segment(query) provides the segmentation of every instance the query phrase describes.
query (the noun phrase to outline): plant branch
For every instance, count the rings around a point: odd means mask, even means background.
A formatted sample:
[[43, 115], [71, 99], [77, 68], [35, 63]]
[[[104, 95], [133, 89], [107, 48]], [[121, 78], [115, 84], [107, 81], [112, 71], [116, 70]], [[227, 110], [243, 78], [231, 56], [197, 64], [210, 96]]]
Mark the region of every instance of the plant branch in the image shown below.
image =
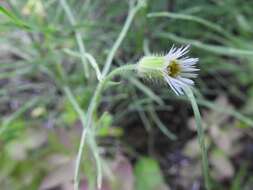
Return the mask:
[[[88, 109], [87, 114], [83, 128], [84, 128], [82, 134], [79, 146], [75, 169], [74, 184], [74, 189], [77, 190], [79, 189], [79, 174], [80, 166], [82, 158], [83, 151], [87, 134], [91, 126], [92, 122], [92, 118], [93, 114], [97, 107], [100, 101], [100, 98], [104, 88], [108, 81], [110, 81], [114, 76], [123, 74], [127, 71], [134, 70], [136, 69], [136, 65], [132, 64], [130, 65], [125, 65], [115, 69], [104, 78], [100, 81], [95, 91], [89, 106]], [[102, 177], [99, 177], [97, 183], [97, 184], [100, 189], [102, 181]], [[101, 171], [100, 167], [102, 166], [98, 163], [97, 162], [98, 171]], [[98, 174], [98, 176], [103, 176], [100, 174]]]

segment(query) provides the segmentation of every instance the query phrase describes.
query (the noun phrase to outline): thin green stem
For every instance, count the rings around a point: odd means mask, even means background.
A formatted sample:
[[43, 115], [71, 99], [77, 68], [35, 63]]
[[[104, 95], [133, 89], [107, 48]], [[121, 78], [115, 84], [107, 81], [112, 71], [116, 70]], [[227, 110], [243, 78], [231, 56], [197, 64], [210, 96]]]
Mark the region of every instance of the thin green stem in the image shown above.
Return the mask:
[[[79, 116], [80, 119], [83, 127], [83, 130], [81, 138], [79, 150], [84, 148], [86, 134], [87, 132], [87, 128], [85, 128], [86, 120], [86, 116], [84, 115], [84, 111], [82, 109], [79, 105], [77, 101], [71, 91], [68, 86], [65, 86], [64, 89], [64, 91], [67, 96], [67, 97], [75, 110]], [[75, 190], [79, 188], [78, 186], [78, 182], [74, 184], [74, 188]], [[75, 180], [79, 180], [78, 177], [78, 172], [77, 174], [75, 169]], [[81, 160], [79, 153], [77, 159], [77, 160]], [[79, 166], [80, 168], [80, 164], [79, 162]]]
[[83, 126], [85, 124], [85, 120], [86, 116], [84, 115], [84, 111], [82, 109], [79, 105], [76, 99], [72, 93], [71, 92], [70, 88], [67, 86], [65, 86], [64, 89], [64, 91], [71, 104], [79, 116], [80, 119]]
[[151, 105], [150, 107], [149, 105], [148, 111], [152, 119], [155, 123], [157, 127], [161, 130], [161, 132], [165, 135], [171, 140], [175, 141], [177, 138], [177, 136], [168, 129], [167, 128], [162, 122], [156, 112]]
[[[81, 60], [84, 67], [84, 70], [86, 78], [89, 78], [89, 69], [87, 64], [86, 57], [84, 56], [86, 53], [85, 47], [83, 41], [82, 42], [82, 37], [81, 33], [76, 30], [75, 31], [75, 37], [77, 42], [81, 57]], [[71, 25], [74, 26], [76, 25], [76, 21], [73, 15], [69, 6], [65, 0], [60, 0], [60, 2], [64, 10], [65, 11]]]
[[184, 90], [191, 103], [195, 118], [197, 131], [199, 144], [201, 149], [202, 159], [202, 166], [204, 177], [205, 182], [205, 186], [207, 190], [211, 190], [211, 186], [209, 174], [209, 168], [208, 163], [207, 150], [205, 146], [204, 132], [202, 126], [201, 116], [194, 96], [192, 90], [188, 87], [184, 89]]
[[[111, 80], [115, 75], [120, 75], [127, 71], [134, 70], [136, 69], [136, 65], [125, 65], [121, 67], [117, 68], [110, 73], [104, 78], [100, 81], [95, 91], [89, 106], [88, 109], [86, 118], [85, 122], [83, 126], [84, 127], [81, 138], [78, 151], [76, 162], [74, 180], [74, 189], [77, 190], [79, 189], [79, 172], [83, 153], [87, 132], [91, 126], [92, 122], [92, 118], [93, 114], [97, 107], [100, 101], [100, 97], [107, 82]], [[102, 177], [99, 177], [97, 183], [99, 188], [101, 186], [102, 181]], [[102, 171], [98, 168], [102, 166], [98, 164], [100, 163], [97, 163], [98, 171]], [[101, 174], [97, 175], [100, 176]]]
[[[96, 73], [97, 79], [100, 80], [101, 80], [101, 73], [98, 65], [95, 58], [90, 54], [89, 53], [85, 53], [84, 55], [90, 63], [91, 65], [94, 69]], [[75, 57], [81, 58], [81, 54], [71, 50], [67, 48], [63, 49], [63, 51], [67, 54], [72, 56]]]
[[113, 45], [110, 52], [109, 53], [106, 60], [105, 65], [102, 71], [102, 77], [105, 77], [109, 71], [111, 66], [112, 61], [117, 51], [126, 35], [129, 29], [135, 15], [138, 11], [139, 9], [143, 7], [144, 6], [140, 3], [139, 3], [134, 7], [130, 6], [130, 8], [129, 13], [122, 29], [117, 39]]

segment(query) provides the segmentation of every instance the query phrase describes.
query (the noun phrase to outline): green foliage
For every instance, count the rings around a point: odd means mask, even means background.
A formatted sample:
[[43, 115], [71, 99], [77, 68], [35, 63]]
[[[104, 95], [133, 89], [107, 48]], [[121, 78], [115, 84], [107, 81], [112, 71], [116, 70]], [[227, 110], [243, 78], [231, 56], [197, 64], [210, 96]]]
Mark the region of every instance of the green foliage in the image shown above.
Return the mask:
[[136, 190], [144, 190], [142, 189], [151, 190], [156, 189], [158, 190], [163, 189], [164, 182], [161, 171], [159, 165], [157, 161], [151, 158], [140, 158], [138, 162], [136, 164], [135, 168], [136, 184]]
[[[94, 93], [103, 76], [120, 66], [136, 62], [145, 54], [166, 52], [174, 42], [175, 45], [188, 43], [192, 45], [191, 54], [200, 58], [200, 76], [196, 81], [196, 102], [201, 108], [203, 115], [210, 109], [221, 117], [225, 112], [230, 119], [225, 125], [242, 132], [243, 147], [253, 146], [249, 143], [253, 124], [251, 116], [253, 101], [252, 97], [253, 53], [252, 42], [253, 26], [252, 1], [231, 0], [217, 1], [188, 0], [164, 1], [151, 0], [147, 1], [136, 0], [126, 1], [111, 0], [109, 1], [93, 0], [80, 1], [76, 0], [13, 0], [1, 2], [0, 10], [0, 123], [0, 183], [1, 189], [38, 189], [44, 178], [51, 172], [45, 159], [56, 153], [65, 153], [71, 158], [76, 158], [78, 142], [80, 138], [80, 120], [83, 127], [97, 126], [93, 130], [89, 130], [81, 148], [85, 151], [84, 158], [80, 157], [81, 168], [80, 177], [89, 172], [88, 178], [95, 184], [96, 178], [96, 169], [101, 169], [100, 175], [109, 173], [106, 168], [93, 168], [103, 162], [100, 152], [114, 156], [119, 149], [128, 155], [137, 157], [135, 172], [137, 179], [136, 183], [138, 190], [154, 188], [155, 184], [164, 184], [163, 175], [157, 162], [164, 161], [160, 157], [156, 160], [148, 158], [138, 159], [139, 153], [136, 147], [135, 141], [152, 147], [152, 141], [165, 143], [163, 139], [166, 134], [167, 149], [181, 151], [182, 144], [187, 144], [194, 135], [190, 132], [186, 125], [190, 125], [188, 120], [191, 113], [188, 108], [184, 97], [175, 97], [167, 87], [142, 81], [136, 78], [136, 73], [120, 72], [125, 78], [112, 77], [99, 89], [100, 93], [94, 99]], [[222, 180], [216, 180], [217, 189], [229, 189], [236, 190], [243, 186], [251, 188], [252, 181], [250, 167], [246, 166], [232, 178], [226, 179], [230, 184], [223, 184]], [[51, 125], [49, 140], [41, 147], [31, 148], [39, 128]], [[19, 150], [25, 150], [26, 160], [16, 160], [11, 157], [20, 144], [25, 145]], [[232, 106], [227, 107], [214, 103], [214, 99], [223, 94]], [[44, 115], [33, 117], [33, 110], [39, 107], [45, 109]], [[226, 126], [214, 119], [211, 126], [221, 128]], [[232, 164], [239, 165], [234, 161], [238, 158], [227, 154], [225, 159], [230, 159]], [[109, 148], [103, 146], [103, 139], [108, 137], [111, 143]], [[135, 142], [126, 143], [123, 139], [127, 138], [132, 135]], [[143, 125], [141, 135], [129, 133], [134, 129], [138, 132]], [[249, 158], [242, 153], [240, 158], [244, 163]], [[36, 129], [32, 134], [27, 134], [27, 129]], [[228, 131], [222, 133], [218, 132], [229, 139]], [[164, 133], [157, 138], [157, 131]], [[222, 149], [211, 142], [215, 149]], [[174, 180], [168, 180], [173, 186]], [[93, 160], [84, 164], [87, 159]], [[66, 140], [63, 144], [60, 139]], [[203, 131], [209, 136], [209, 132]]]
[[14, 23], [15, 25], [24, 29], [28, 29], [30, 28], [25, 22], [21, 20], [14, 14], [10, 11], [6, 9], [2, 6], [0, 6], [0, 13], [4, 14], [6, 16], [10, 19], [10, 21]]
[[20, 118], [21, 119], [16, 119], [14, 123], [13, 121], [12, 123], [8, 125], [8, 127], [2, 135], [1, 138], [2, 141], [3, 139], [3, 142], [7, 142], [16, 138], [20, 136], [18, 135], [21, 135], [26, 127], [26, 124], [24, 119]]
[[[64, 101], [63, 107], [63, 111], [61, 116], [63, 121], [67, 126], [71, 126], [78, 120], [78, 116], [75, 110], [72, 105], [69, 101]], [[80, 107], [87, 108], [88, 104], [91, 94], [92, 93], [88, 90], [87, 90], [80, 95], [76, 97], [77, 103], [82, 106]]]
[[123, 133], [122, 129], [120, 128], [118, 128], [112, 127], [113, 117], [108, 112], [104, 112], [102, 116], [99, 119], [96, 125], [98, 128], [96, 134], [102, 137], [113, 136], [117, 137], [122, 135]]

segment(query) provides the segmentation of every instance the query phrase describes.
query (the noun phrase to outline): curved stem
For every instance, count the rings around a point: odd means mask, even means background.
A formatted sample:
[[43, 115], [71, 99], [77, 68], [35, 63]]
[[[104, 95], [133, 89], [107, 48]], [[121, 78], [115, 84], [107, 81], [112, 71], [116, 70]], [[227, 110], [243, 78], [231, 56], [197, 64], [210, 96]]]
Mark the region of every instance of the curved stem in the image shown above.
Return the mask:
[[110, 52], [109, 53], [106, 60], [105, 65], [102, 71], [102, 77], [105, 77], [108, 72], [110, 69], [111, 64], [116, 53], [121, 44], [127, 33], [133, 20], [135, 15], [142, 6], [144, 5], [138, 4], [136, 6], [132, 8], [131, 6], [126, 20], [122, 29], [117, 39], [113, 45]]
[[[78, 153], [76, 161], [75, 171], [74, 182], [74, 189], [77, 190], [79, 189], [79, 171], [82, 158], [83, 151], [85, 143], [87, 132], [88, 132], [90, 127], [91, 127], [92, 119], [93, 114], [97, 107], [99, 103], [102, 92], [107, 82], [111, 80], [115, 75], [120, 75], [127, 71], [134, 70], [135, 70], [136, 66], [137, 65], [132, 64], [130, 65], [125, 65], [115, 69], [104, 78], [100, 81], [95, 91], [89, 106], [88, 109], [85, 124], [83, 127], [83, 130], [79, 146]], [[102, 182], [102, 178], [98, 178], [98, 187], [100, 187]], [[97, 165], [98, 167], [101, 165]], [[98, 169], [99, 171], [101, 170], [99, 169]]]
[[201, 149], [202, 159], [202, 167], [204, 175], [205, 185], [205, 186], [207, 190], [211, 190], [211, 186], [210, 182], [209, 171], [208, 161], [207, 154], [207, 150], [205, 146], [204, 132], [202, 126], [201, 116], [194, 96], [192, 91], [189, 87], [185, 87], [184, 90], [191, 103], [195, 118], [196, 123], [197, 133], [199, 144]]

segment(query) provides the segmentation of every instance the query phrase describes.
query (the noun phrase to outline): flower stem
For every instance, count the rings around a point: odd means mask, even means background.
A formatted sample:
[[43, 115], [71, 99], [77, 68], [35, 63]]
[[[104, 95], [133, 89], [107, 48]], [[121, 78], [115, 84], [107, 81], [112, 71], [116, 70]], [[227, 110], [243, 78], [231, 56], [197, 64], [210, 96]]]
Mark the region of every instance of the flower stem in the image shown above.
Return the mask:
[[[88, 132], [91, 126], [92, 122], [92, 117], [100, 101], [100, 98], [104, 88], [108, 81], [110, 81], [114, 76], [123, 74], [127, 71], [134, 70], [136, 69], [136, 65], [132, 64], [128, 65], [126, 65], [119, 67], [115, 69], [100, 81], [96, 89], [89, 105], [86, 117], [85, 124], [83, 128], [82, 134], [79, 146], [75, 169], [74, 184], [74, 188], [75, 190], [79, 190], [79, 173], [82, 157], [83, 152], [86, 138]], [[98, 188], [100, 188], [102, 183], [102, 176], [101, 172], [98, 173], [97, 182]], [[98, 163], [96, 163], [98, 168], [98, 171], [101, 171], [101, 165]]]
[[194, 96], [192, 90], [188, 87], [187, 86], [184, 90], [191, 103], [195, 118], [197, 131], [199, 144], [201, 149], [202, 159], [202, 168], [204, 176], [205, 184], [205, 186], [207, 190], [211, 190], [210, 178], [209, 173], [209, 169], [207, 155], [207, 150], [205, 146], [204, 132], [202, 126], [201, 116]]

